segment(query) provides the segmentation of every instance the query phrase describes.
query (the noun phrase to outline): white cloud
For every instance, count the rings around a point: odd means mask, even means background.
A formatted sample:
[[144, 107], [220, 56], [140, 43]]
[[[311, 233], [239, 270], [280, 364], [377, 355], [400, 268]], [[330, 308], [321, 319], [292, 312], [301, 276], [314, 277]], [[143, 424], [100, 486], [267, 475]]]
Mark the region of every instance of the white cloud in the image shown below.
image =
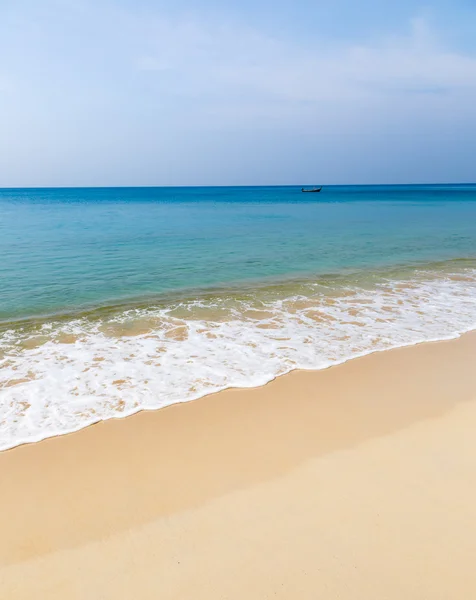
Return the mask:
[[181, 90], [193, 89], [211, 92], [233, 88], [298, 100], [325, 100], [340, 101], [348, 96], [366, 97], [378, 94], [438, 91], [476, 90], [476, 57], [464, 55], [447, 49], [423, 19], [415, 19], [410, 24], [408, 35], [399, 36], [391, 34], [377, 42], [365, 45], [329, 45], [326, 41], [317, 39], [303, 44], [298, 41], [293, 45], [244, 28], [186, 22], [178, 23], [162, 21], [148, 27], [148, 35], [144, 41], [149, 53], [138, 58], [138, 67], [152, 71], [172, 70]]
[[[114, 3], [63, 0], [50, 6], [54, 19], [45, 7], [36, 14], [33, 5], [15, 18], [17, 48], [0, 47], [5, 56], [19, 55], [19, 64], [13, 64], [9, 79], [41, 71], [44, 78], [62, 76], [65, 67], [69, 70], [68, 78], [72, 85], [75, 77], [81, 87], [110, 88], [114, 92], [137, 73], [157, 85], [161, 97], [178, 96], [221, 101], [237, 96], [256, 97], [257, 103], [265, 99], [279, 99], [283, 101], [344, 103], [352, 99], [377, 100], [382, 96], [440, 92], [476, 92], [476, 56], [455, 51], [447, 47], [439, 32], [432, 29], [425, 19], [417, 18], [408, 23], [406, 32], [389, 32], [360, 45], [332, 41], [316, 32], [315, 37], [283, 39], [249, 27], [245, 24], [190, 15], [170, 16], [154, 11], [147, 14], [138, 10], [120, 8]], [[3, 40], [12, 39], [7, 30]], [[20, 31], [25, 34], [20, 41]]]

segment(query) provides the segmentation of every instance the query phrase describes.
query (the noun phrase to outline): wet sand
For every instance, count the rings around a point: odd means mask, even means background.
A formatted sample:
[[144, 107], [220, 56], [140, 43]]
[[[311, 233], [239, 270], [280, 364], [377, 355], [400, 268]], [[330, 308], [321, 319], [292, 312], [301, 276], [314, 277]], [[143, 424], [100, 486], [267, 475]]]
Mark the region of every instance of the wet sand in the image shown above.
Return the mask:
[[79, 432], [0, 452], [0, 599], [208, 599], [318, 598], [363, 599], [476, 598], [474, 562], [476, 555], [476, 333], [468, 334], [457, 340], [427, 344], [370, 355], [324, 371], [291, 373], [259, 389], [225, 391], [193, 402], [93, 426]]

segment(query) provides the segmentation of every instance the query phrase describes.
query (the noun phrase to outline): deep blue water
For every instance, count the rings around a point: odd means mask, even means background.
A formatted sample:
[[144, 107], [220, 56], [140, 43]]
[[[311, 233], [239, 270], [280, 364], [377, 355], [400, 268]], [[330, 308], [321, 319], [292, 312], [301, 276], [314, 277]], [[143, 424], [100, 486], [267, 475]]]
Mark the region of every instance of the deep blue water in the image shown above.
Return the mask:
[[447, 186], [328, 186], [319, 194], [302, 194], [299, 187], [15, 189], [0, 190], [0, 320], [75, 310], [174, 292], [273, 278], [300, 277], [354, 270], [476, 257], [476, 185]]

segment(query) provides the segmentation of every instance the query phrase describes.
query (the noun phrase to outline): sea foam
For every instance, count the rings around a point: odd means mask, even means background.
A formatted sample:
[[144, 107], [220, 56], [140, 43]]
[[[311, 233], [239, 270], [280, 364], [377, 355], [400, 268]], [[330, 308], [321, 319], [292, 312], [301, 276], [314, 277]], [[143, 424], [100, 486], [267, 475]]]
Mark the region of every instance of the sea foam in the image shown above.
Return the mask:
[[476, 269], [467, 269], [457, 274], [425, 274], [402, 281], [382, 281], [372, 286], [345, 286], [329, 289], [310, 283], [301, 287], [299, 294], [264, 296], [248, 294], [238, 300], [227, 297], [204, 298], [177, 302], [155, 307], [120, 310], [105, 316], [50, 320], [34, 327], [23, 325], [13, 326], [0, 335], [0, 450], [77, 430], [95, 422], [194, 399], [226, 388], [259, 386], [293, 369], [322, 369], [371, 352], [433, 340], [447, 339], [476, 328]]

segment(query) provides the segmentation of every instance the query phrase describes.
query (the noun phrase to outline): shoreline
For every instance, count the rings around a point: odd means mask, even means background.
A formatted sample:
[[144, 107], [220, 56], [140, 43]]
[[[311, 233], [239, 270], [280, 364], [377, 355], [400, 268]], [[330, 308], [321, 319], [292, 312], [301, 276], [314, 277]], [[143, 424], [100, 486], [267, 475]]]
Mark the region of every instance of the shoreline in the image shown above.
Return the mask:
[[[19, 446], [0, 453], [0, 532], [0, 594], [11, 599], [85, 597], [93, 599], [126, 597], [157, 598], [262, 598], [267, 596], [315, 598], [317, 592], [331, 598], [390, 598], [453, 597], [457, 578], [467, 582], [462, 598], [476, 591], [470, 551], [476, 550], [476, 510], [473, 506], [476, 451], [472, 434], [476, 420], [476, 386], [473, 379], [476, 331], [452, 340], [420, 344], [366, 355], [322, 371], [294, 371], [258, 388], [231, 389], [156, 411], [142, 411], [127, 418], [103, 421], [73, 433]], [[400, 568], [407, 568], [407, 578], [400, 579]], [[402, 562], [402, 556], [413, 556], [411, 563]], [[357, 544], [349, 555], [349, 539]], [[391, 562], [381, 564], [386, 551]], [[411, 574], [415, 564], [424, 570]], [[432, 570], [431, 577], [422, 576], [426, 569]], [[365, 522], [372, 534], [360, 529]]]
[[118, 420], [127, 419], [141, 413], [161, 411], [174, 406], [186, 404], [229, 391], [243, 391], [257, 389], [264, 387], [283, 377], [289, 376], [290, 374], [302, 372], [311, 373], [317, 373], [342, 366], [352, 361], [361, 359], [375, 354], [395, 351], [422, 345], [453, 341], [472, 333], [476, 333], [476, 327], [472, 327], [468, 329], [446, 337], [421, 340], [387, 348], [378, 348], [354, 355], [342, 360], [342, 361], [319, 368], [313, 368], [305, 369], [301, 367], [295, 367], [283, 373], [278, 374], [263, 383], [258, 385], [242, 386], [238, 387], [234, 386], [224, 387], [211, 392], [206, 392], [198, 396], [170, 403], [165, 405], [152, 408], [138, 408], [138, 409], [119, 416], [112, 415], [106, 418], [100, 418], [77, 428], [58, 433], [54, 433], [40, 437], [19, 442], [10, 446], [0, 447], [0, 456], [3, 452], [7, 452], [26, 445], [37, 444], [47, 440], [70, 435], [100, 424]]

